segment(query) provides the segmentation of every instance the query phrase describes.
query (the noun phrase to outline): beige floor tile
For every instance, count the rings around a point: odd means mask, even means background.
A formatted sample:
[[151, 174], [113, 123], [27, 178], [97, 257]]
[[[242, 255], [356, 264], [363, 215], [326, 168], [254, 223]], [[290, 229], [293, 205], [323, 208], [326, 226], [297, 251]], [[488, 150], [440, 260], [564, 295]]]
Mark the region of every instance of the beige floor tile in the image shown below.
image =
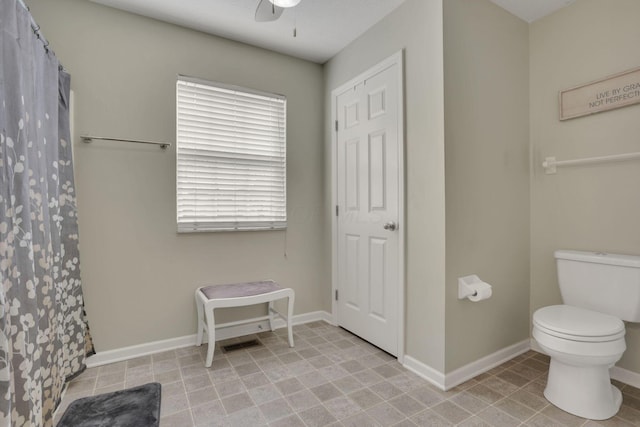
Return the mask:
[[523, 384], [517, 385], [505, 380], [500, 376], [510, 371], [505, 371], [504, 373], [497, 376], [493, 376], [480, 381], [480, 383], [493, 390], [505, 396], [514, 392], [518, 390], [520, 387], [528, 382], [525, 378]]
[[397, 423], [407, 417], [399, 411], [392, 405], [387, 402], [382, 402], [366, 410], [366, 413], [372, 418], [379, 423], [384, 426], [389, 426]]
[[250, 407], [243, 410], [234, 413], [225, 418], [223, 426], [234, 427], [247, 427], [249, 426], [256, 427], [267, 426], [266, 421], [262, 415], [259, 409], [255, 407]]
[[330, 400], [337, 397], [341, 396], [342, 394], [333, 384], [328, 383], [310, 389], [312, 393], [314, 393], [318, 399], [322, 402]]
[[318, 405], [298, 413], [299, 416], [308, 427], [323, 427], [328, 425], [336, 421], [336, 419], [324, 406]]
[[539, 411], [543, 409], [550, 404], [544, 397], [543, 398], [541, 393], [538, 395], [531, 393], [523, 389], [521, 389], [510, 395], [509, 398], [534, 410], [535, 411]]
[[517, 419], [495, 407], [492, 406], [479, 413], [478, 416], [484, 420], [491, 425], [497, 427], [511, 427], [519, 425], [522, 420]]
[[426, 385], [422, 387], [412, 391], [407, 394], [427, 407], [431, 407], [436, 405], [444, 400], [442, 396], [434, 391], [430, 386]]
[[584, 427], [634, 427], [634, 425], [618, 417], [614, 417], [607, 420], [597, 421], [590, 420], [583, 424]]
[[221, 401], [227, 413], [230, 414], [252, 407], [254, 403], [246, 392], [222, 398], [221, 397]]
[[348, 397], [358, 404], [362, 409], [367, 409], [381, 402], [383, 399], [369, 389], [363, 389], [354, 392], [348, 395]]
[[445, 401], [437, 405], [436, 405], [431, 409], [443, 418], [455, 424], [459, 423], [472, 416], [472, 414], [450, 401]]
[[174, 350], [170, 350], [172, 351], [169, 351], [158, 353], [152, 355], [152, 360], [154, 364], [157, 362], [174, 359], [176, 359], [176, 353]]
[[160, 427], [190, 427], [195, 426], [191, 415], [191, 411], [188, 409], [165, 417], [160, 419]]
[[165, 397], [163, 396], [161, 400], [161, 417], [167, 416], [175, 413], [189, 409], [189, 403], [186, 394], [176, 394], [172, 396]]
[[193, 407], [206, 403], [218, 400], [218, 396], [213, 385], [205, 388], [197, 390], [187, 393], [187, 396], [190, 406]]
[[472, 394], [467, 391], [464, 391], [449, 399], [459, 406], [471, 413], [477, 413], [485, 409], [489, 406], [489, 403], [478, 398], [473, 396]]
[[548, 417], [561, 424], [570, 427], [576, 427], [582, 425], [585, 421], [585, 420], [563, 411], [553, 405], [549, 405], [543, 410], [541, 412]]
[[97, 395], [107, 393], [109, 393], [122, 390], [124, 389], [124, 383], [122, 382], [120, 383], [114, 384], [104, 387], [95, 389], [93, 395]]
[[[523, 377], [509, 369], [507, 369], [497, 374], [497, 377], [506, 382], [512, 385], [516, 390], [521, 387], [530, 382], [532, 380], [526, 379], [528, 378]], [[513, 389], [507, 393], [513, 392]]]
[[640, 411], [638, 411], [623, 404], [618, 414], [619, 417], [637, 426], [640, 426]]
[[182, 381], [175, 382], [163, 385], [161, 389], [162, 397], [168, 397], [173, 395], [186, 393], [184, 385]]
[[446, 427], [453, 426], [454, 423], [442, 417], [433, 411], [428, 409], [415, 415], [410, 420], [418, 426], [423, 427]]
[[95, 388], [102, 388], [116, 384], [124, 384], [125, 376], [125, 372], [123, 369], [122, 371], [113, 373], [109, 372], [99, 374], [96, 381]]
[[509, 398], [506, 398], [494, 404], [495, 407], [517, 419], [523, 422], [530, 418], [535, 414], [534, 410], [523, 405]]
[[272, 422], [282, 418], [284, 418], [293, 414], [293, 410], [288, 404], [284, 398], [280, 398], [259, 406], [259, 408], [267, 422]]
[[218, 342], [212, 368], [204, 368], [207, 346], [189, 347], [86, 370], [70, 383], [56, 418], [60, 418], [66, 407], [75, 399], [154, 381], [162, 383], [161, 427], [241, 426], [304, 427], [320, 426], [339, 427], [355, 426], [410, 427], [420, 426], [501, 427], [517, 426], [556, 427], [640, 427], [640, 390], [619, 382], [614, 383], [623, 391], [624, 401], [620, 412], [610, 420], [592, 421], [573, 416], [551, 405], [543, 396], [549, 363], [548, 356], [529, 351], [450, 390], [443, 391], [398, 364], [393, 357], [345, 331], [320, 321], [294, 327], [296, 348], [289, 348], [285, 329], [227, 341], [231, 343], [254, 338], [261, 341], [262, 346], [223, 353]]
[[143, 366], [147, 366], [151, 365], [152, 361], [152, 360], [151, 356], [142, 356], [137, 358], [131, 359], [126, 362], [126, 369], [128, 370], [132, 368]]
[[305, 427], [304, 422], [296, 415], [292, 415], [279, 420], [274, 422], [270, 423], [270, 427]]
[[182, 377], [179, 370], [175, 370], [154, 374], [154, 380], [164, 385], [167, 384], [179, 381], [182, 381]]
[[475, 397], [480, 399], [491, 404], [492, 404], [500, 400], [504, 397], [503, 395], [494, 390], [489, 388], [482, 384], [477, 385], [472, 387], [468, 389], [468, 392]]
[[408, 395], [401, 395], [388, 401], [389, 403], [395, 407], [399, 412], [403, 414], [407, 417], [409, 417], [425, 409], [424, 405]]
[[533, 367], [527, 366], [524, 362], [515, 365], [509, 368], [509, 371], [513, 372], [521, 376], [530, 380], [533, 380], [545, 374], [547, 370], [545, 369], [540, 370], [532, 368]]
[[381, 425], [367, 414], [363, 412], [361, 412], [342, 421], [342, 425], [345, 427], [380, 427]]
[[258, 387], [248, 390], [248, 394], [256, 405], [261, 405], [265, 403], [279, 399], [283, 397], [275, 385], [270, 383], [263, 386]]
[[546, 416], [541, 413], [539, 413], [525, 423], [526, 426], [537, 427], [564, 427], [564, 425]]
[[96, 378], [90, 378], [86, 379], [78, 380], [70, 382], [67, 387], [67, 394], [91, 394], [95, 388], [96, 384]]
[[355, 415], [361, 412], [363, 410], [354, 401], [349, 398], [345, 396], [341, 396], [323, 403], [327, 409], [336, 419], [341, 420]]
[[474, 416], [457, 425], [460, 427], [493, 427], [492, 425], [478, 416]]
[[193, 419], [196, 425], [201, 425], [213, 421], [220, 421], [226, 417], [226, 413], [222, 404], [219, 400], [214, 400], [202, 404], [191, 407], [191, 411]]
[[385, 380], [379, 383], [373, 385], [368, 388], [377, 394], [385, 400], [389, 400], [401, 395], [404, 394], [402, 390]]
[[288, 396], [286, 396], [287, 401], [292, 407], [295, 411], [299, 412], [310, 408], [319, 404], [320, 402], [316, 396], [308, 390], [306, 389]]

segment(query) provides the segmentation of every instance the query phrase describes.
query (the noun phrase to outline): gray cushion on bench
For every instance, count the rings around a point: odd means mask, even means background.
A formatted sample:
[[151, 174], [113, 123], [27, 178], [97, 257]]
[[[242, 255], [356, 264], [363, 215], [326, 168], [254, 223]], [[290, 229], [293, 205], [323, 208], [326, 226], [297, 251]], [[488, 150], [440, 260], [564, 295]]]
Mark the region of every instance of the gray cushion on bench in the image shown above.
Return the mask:
[[275, 282], [270, 280], [269, 281], [265, 281], [220, 285], [213, 285], [201, 288], [201, 292], [209, 299], [235, 298], [240, 297], [253, 296], [272, 292], [284, 289]]

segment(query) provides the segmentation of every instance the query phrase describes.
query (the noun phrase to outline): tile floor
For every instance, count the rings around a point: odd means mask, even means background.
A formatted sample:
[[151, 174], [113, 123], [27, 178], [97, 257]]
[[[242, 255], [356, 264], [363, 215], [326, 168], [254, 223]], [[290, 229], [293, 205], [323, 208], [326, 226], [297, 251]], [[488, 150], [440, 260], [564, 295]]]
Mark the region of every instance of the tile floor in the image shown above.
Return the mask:
[[294, 327], [295, 349], [288, 348], [285, 329], [257, 335], [263, 346], [225, 353], [216, 350], [213, 366], [207, 370], [203, 364], [206, 346], [180, 349], [87, 370], [70, 384], [57, 416], [76, 398], [113, 391], [154, 381], [162, 383], [161, 427], [215, 426], [302, 426], [493, 426], [640, 426], [640, 389], [618, 383], [624, 394], [624, 404], [617, 416], [604, 422], [589, 421], [565, 413], [547, 402], [542, 395], [548, 367], [548, 357], [529, 351], [447, 392], [443, 392], [401, 366], [394, 358], [347, 332], [321, 321]]

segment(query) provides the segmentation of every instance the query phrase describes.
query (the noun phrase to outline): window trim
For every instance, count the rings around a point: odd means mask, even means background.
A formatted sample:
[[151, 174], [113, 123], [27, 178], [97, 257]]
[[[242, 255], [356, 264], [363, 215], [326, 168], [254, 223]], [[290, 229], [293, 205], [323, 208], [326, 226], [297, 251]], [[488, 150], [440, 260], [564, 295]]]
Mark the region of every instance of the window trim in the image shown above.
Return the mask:
[[[189, 76], [178, 74], [176, 80], [176, 176], [175, 180], [176, 186], [176, 223], [178, 233], [220, 232], [239, 231], [257, 231], [286, 230], [288, 222], [287, 207], [287, 97], [281, 94], [271, 93], [245, 87], [206, 80]], [[178, 119], [179, 115], [178, 102], [178, 90], [180, 81], [188, 83], [193, 83], [241, 93], [260, 96], [280, 100], [284, 102], [284, 120], [282, 128], [283, 136], [283, 161], [284, 163], [283, 174], [284, 219], [280, 221], [238, 221], [216, 222], [207, 221], [199, 222], [180, 222], [178, 210], [178, 153], [180, 149], [180, 144], [178, 138]]]

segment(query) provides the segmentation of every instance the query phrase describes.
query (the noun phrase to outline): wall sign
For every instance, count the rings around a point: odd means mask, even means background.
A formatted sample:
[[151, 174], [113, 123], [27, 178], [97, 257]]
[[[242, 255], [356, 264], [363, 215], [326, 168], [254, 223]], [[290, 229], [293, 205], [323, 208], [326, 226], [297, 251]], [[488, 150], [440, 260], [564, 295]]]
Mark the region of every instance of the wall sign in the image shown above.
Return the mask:
[[566, 120], [631, 105], [640, 103], [640, 67], [565, 90], [559, 92], [560, 112], [559, 120]]

